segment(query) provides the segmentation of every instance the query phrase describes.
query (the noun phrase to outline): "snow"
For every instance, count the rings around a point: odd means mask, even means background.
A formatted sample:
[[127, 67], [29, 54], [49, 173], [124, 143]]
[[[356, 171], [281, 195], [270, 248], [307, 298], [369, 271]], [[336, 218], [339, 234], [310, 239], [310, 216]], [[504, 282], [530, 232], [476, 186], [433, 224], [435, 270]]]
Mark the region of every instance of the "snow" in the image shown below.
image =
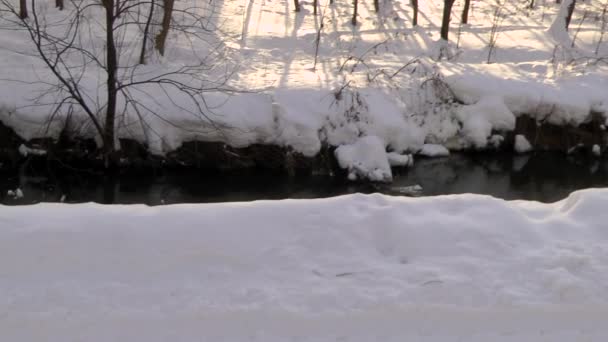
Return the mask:
[[46, 151], [41, 149], [30, 148], [26, 146], [23, 144], [21, 144], [18, 149], [19, 153], [23, 156], [25, 157], [29, 155], [34, 155], [41, 156], [46, 155]]
[[391, 167], [400, 166], [413, 166], [414, 162], [414, 157], [410, 154], [405, 154], [405, 155], [393, 152], [388, 152], [387, 155], [388, 160]]
[[551, 204], [522, 201], [508, 202], [485, 196], [471, 195], [413, 198], [357, 194], [328, 199], [147, 207], [142, 205], [122, 206], [47, 204], [1, 208], [0, 235], [0, 330], [4, 339], [12, 341], [64, 341], [68, 339], [87, 341], [294, 341], [552, 341], [605, 341], [608, 336], [605, 318], [608, 313], [608, 247], [606, 231], [608, 191], [595, 189], [573, 193], [567, 199]]
[[[507, 65], [459, 66], [447, 71], [446, 81], [454, 92], [457, 98], [467, 104], [475, 104], [483, 101], [490, 97], [503, 112], [509, 111], [516, 116], [527, 114], [540, 121], [543, 120], [558, 125], [570, 124], [575, 126], [589, 120], [591, 111], [606, 112], [603, 107], [608, 101], [608, 96], [603, 92], [608, 85], [607, 79], [594, 73], [579, 75], [561, 79], [557, 84], [549, 80], [537, 80], [531, 75], [522, 77], [521, 65]], [[495, 113], [491, 111], [489, 115], [495, 117]], [[509, 125], [504, 127], [509, 130]], [[505, 112], [504, 117], [508, 116]]]
[[340, 167], [348, 170], [349, 175], [349, 179], [353, 180], [358, 179], [368, 179], [372, 181], [384, 182], [388, 182], [392, 181], [392, 173], [389, 161], [383, 142], [377, 136], [367, 136], [359, 139], [354, 143], [349, 145], [341, 145], [335, 150], [335, 154]]
[[501, 145], [504, 141], [504, 137], [500, 135], [496, 134], [494, 134], [488, 139], [488, 143], [490, 147], [497, 148], [501, 146]]
[[563, 47], [567, 48], [571, 46], [572, 41], [568, 32], [566, 28], [566, 23], [568, 12], [568, 7], [570, 7], [575, 0], [563, 0], [560, 5], [559, 10], [555, 18], [548, 31], [557, 44]]
[[485, 148], [491, 135], [493, 130], [499, 130], [506, 131], [514, 129], [515, 125], [515, 117], [512, 112], [508, 109], [500, 97], [494, 96], [488, 96], [482, 98], [474, 104], [461, 107], [457, 114], [458, 119], [462, 122], [464, 135], [468, 138], [474, 147], [479, 148]]
[[333, 146], [353, 143], [362, 135], [375, 136], [382, 139], [385, 145], [398, 152], [415, 151], [422, 145], [425, 136], [415, 127], [406, 121], [399, 108], [388, 100], [386, 95], [375, 89], [366, 89], [356, 90], [344, 89], [336, 96], [336, 90], [326, 89], [318, 90], [310, 89], [275, 90], [274, 97], [274, 111], [278, 121], [278, 140], [281, 144], [289, 146], [302, 153], [309, 156], [315, 155], [321, 147], [322, 143], [326, 142]]
[[13, 197], [13, 199], [20, 199], [24, 197], [23, 191], [19, 188], [18, 188], [14, 190], [9, 190], [7, 191], [7, 195]]
[[526, 153], [532, 151], [533, 148], [525, 136], [519, 134], [515, 136], [514, 148], [517, 153]]
[[429, 157], [444, 157], [449, 156], [450, 153], [448, 149], [441, 145], [433, 144], [424, 144], [418, 154], [421, 155]]
[[[540, 122], [575, 126], [590, 120], [591, 113], [598, 113], [608, 120], [608, 68], [602, 60], [608, 52], [608, 43], [601, 44], [596, 55], [595, 50], [601, 32], [599, 21], [588, 18], [581, 25], [574, 46], [563, 26], [564, 10], [571, 1], [537, 3], [535, 9], [530, 10], [518, 1], [502, 2], [503, 16], [491, 63], [487, 65], [488, 42], [495, 11], [495, 2], [475, 2], [468, 25], [457, 28], [453, 20], [449, 42], [438, 40], [442, 1], [421, 2], [419, 28], [411, 28], [411, 7], [408, 1], [382, 3], [380, 12], [376, 14], [370, 6], [360, 6], [358, 27], [351, 26], [352, 2], [320, 2], [320, 16], [313, 16], [308, 2], [302, 4], [302, 11], [295, 14], [292, 0], [253, 0], [244, 2], [219, 0], [210, 2], [181, 1], [178, 6], [196, 6], [198, 13], [209, 20], [210, 30], [196, 31], [201, 40], [194, 41], [184, 34], [172, 32], [167, 43], [167, 57], [150, 54], [148, 64], [138, 67], [134, 78], [163, 74], [208, 57], [218, 64], [206, 71], [211, 86], [229, 74], [228, 86], [237, 90], [229, 93], [205, 92], [204, 117], [190, 99], [177, 91], [140, 86], [132, 94], [149, 113], [121, 112], [117, 121], [117, 138], [130, 138], [142, 142], [153, 154], [165, 155], [189, 141], [218, 141], [237, 147], [259, 144], [273, 144], [287, 147], [306, 156], [316, 155], [323, 145], [337, 147], [355, 144], [361, 136], [375, 136], [381, 140], [386, 151], [402, 154], [417, 153], [425, 144], [440, 145], [452, 150], [495, 148], [500, 142], [498, 133], [513, 132], [517, 116], [528, 115]], [[83, 112], [62, 110], [52, 116], [52, 105], [59, 100], [46, 90], [55, 83], [51, 74], [37, 58], [25, 32], [15, 30], [3, 15], [0, 26], [6, 28], [0, 36], [0, 58], [4, 63], [0, 73], [0, 121], [26, 140], [43, 137], [58, 138], [61, 132], [99, 140]], [[102, 108], [104, 103], [103, 72], [90, 64], [85, 70], [77, 69], [83, 92]], [[103, 23], [87, 19], [80, 38], [88, 52], [103, 56]], [[140, 27], [124, 32], [120, 62], [131, 62], [141, 46]], [[601, 13], [601, 3], [579, 1], [571, 25], [579, 25], [584, 13]], [[39, 13], [48, 23], [60, 23], [69, 12], [57, 10], [39, 1]], [[442, 48], [451, 55], [438, 62], [435, 55]], [[80, 66], [79, 56], [69, 56], [67, 61]], [[92, 8], [86, 15], [94, 19], [100, 12]], [[130, 74], [127, 69], [118, 76], [129, 80]], [[119, 98], [119, 108], [125, 106], [124, 98]], [[177, 14], [175, 21], [186, 20]]]
[[423, 187], [417, 184], [415, 185], [398, 187], [394, 187], [390, 190], [394, 191], [399, 194], [409, 196], [420, 196], [423, 192]]

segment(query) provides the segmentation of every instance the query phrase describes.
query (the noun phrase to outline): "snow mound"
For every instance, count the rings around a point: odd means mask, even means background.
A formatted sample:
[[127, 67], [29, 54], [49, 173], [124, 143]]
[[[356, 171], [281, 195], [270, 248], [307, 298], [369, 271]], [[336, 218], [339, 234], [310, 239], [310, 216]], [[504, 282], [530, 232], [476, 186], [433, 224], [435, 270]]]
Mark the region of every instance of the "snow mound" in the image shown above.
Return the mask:
[[275, 133], [271, 97], [265, 94], [243, 94], [231, 95], [220, 93], [208, 93], [205, 98], [209, 110], [204, 118], [196, 114], [196, 108], [187, 106], [193, 104], [184, 99], [179, 100], [184, 94], [172, 94], [173, 101], [179, 101], [184, 108], [182, 112], [173, 112], [164, 107], [152, 102], [147, 104], [148, 108], [154, 108], [156, 112], [168, 113], [162, 119], [155, 115], [146, 115], [141, 123], [139, 117], [130, 115], [125, 119], [130, 125], [119, 126], [119, 137], [135, 139], [145, 143], [153, 154], [162, 155], [177, 149], [185, 142], [191, 141], [222, 142], [235, 147], [244, 147], [257, 143], [270, 143], [274, 141]]
[[367, 136], [359, 139], [353, 144], [340, 146], [334, 151], [340, 167], [348, 170], [350, 180], [363, 179], [368, 179], [372, 181], [387, 182], [392, 181], [392, 173], [384, 144], [381, 139], [375, 136]]
[[450, 152], [447, 148], [441, 145], [435, 144], [424, 144], [422, 148], [418, 153], [420, 155], [430, 157], [442, 157], [449, 156]]
[[455, 65], [451, 68], [444, 70], [446, 74], [445, 80], [458, 99], [467, 104], [475, 104], [489, 97], [495, 98], [495, 103], [501, 106], [500, 112], [504, 112], [505, 108], [516, 116], [523, 115], [529, 115], [537, 120], [559, 125], [578, 125], [589, 120], [592, 112], [598, 112], [606, 116], [606, 105], [608, 101], [608, 81], [605, 77], [591, 73], [554, 80], [540, 80], [521, 76], [522, 71], [517, 64], [470, 66]]
[[393, 152], [389, 152], [391, 153], [387, 153], [387, 155], [390, 166], [413, 166], [414, 162], [414, 158], [412, 155], [408, 154], [401, 154]]
[[402, 109], [392, 100], [380, 90], [372, 88], [360, 89], [345, 88], [337, 91], [328, 89], [283, 89], [274, 91], [274, 114], [278, 125], [277, 140], [281, 145], [289, 146], [306, 155], [311, 156], [317, 154], [323, 142], [335, 146], [354, 143], [360, 136], [376, 136], [382, 139], [393, 150], [398, 152], [415, 151], [421, 147], [425, 137], [423, 131], [418, 127], [408, 122]]
[[517, 153], [526, 153], [532, 151], [533, 148], [525, 136], [519, 134], [515, 136], [514, 148]]
[[499, 130], [506, 131], [515, 129], [515, 117], [512, 112], [508, 109], [501, 97], [497, 96], [485, 96], [474, 104], [462, 106], [457, 112], [457, 116], [463, 126], [461, 133], [477, 148], [485, 148], [488, 143], [488, 139], [492, 134], [492, 130]]
[[327, 199], [148, 207], [143, 205], [125, 206], [42, 204], [24, 207], [2, 207], [0, 226], [0, 308], [11, 312], [0, 316], [0, 332], [9, 341], [63, 341], [67, 335], [83, 341], [194, 341], [204, 339], [223, 341], [425, 341], [438, 342], [459, 339], [467, 341], [604, 341], [608, 335], [605, 319], [608, 312], [608, 236], [606, 232], [608, 190], [589, 190], [573, 193], [568, 199], [552, 204], [522, 201], [507, 202], [486, 196], [468, 195], [410, 198], [358, 194]]

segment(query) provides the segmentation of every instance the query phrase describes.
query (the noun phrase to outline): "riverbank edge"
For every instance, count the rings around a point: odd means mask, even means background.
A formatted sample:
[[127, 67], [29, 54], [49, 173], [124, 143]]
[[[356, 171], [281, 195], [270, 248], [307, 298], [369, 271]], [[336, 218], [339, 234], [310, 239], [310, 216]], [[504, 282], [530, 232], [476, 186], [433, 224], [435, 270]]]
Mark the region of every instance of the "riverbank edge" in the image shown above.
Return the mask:
[[[183, 143], [179, 148], [163, 156], [154, 155], [142, 144], [132, 139], [120, 139], [120, 148], [116, 156], [116, 165], [110, 170], [106, 169], [99, 149], [92, 139], [73, 138], [63, 134], [57, 139], [33, 139], [28, 141], [19, 136], [13, 129], [0, 122], [0, 170], [16, 170], [25, 163], [44, 165], [51, 163], [57, 163], [70, 168], [75, 168], [97, 172], [144, 172], [150, 170], [169, 169], [195, 169], [210, 172], [250, 172], [254, 170], [291, 176], [308, 175], [346, 176], [347, 171], [340, 168], [335, 153], [336, 146], [323, 145], [319, 153], [311, 157], [306, 156], [287, 147], [270, 144], [254, 144], [246, 147], [236, 148], [221, 142], [191, 141]], [[517, 153], [514, 148], [516, 135], [524, 136], [531, 146], [530, 152], [543, 151], [584, 154], [599, 158], [604, 152], [608, 143], [608, 134], [601, 114], [591, 113], [589, 121], [576, 127], [570, 125], [560, 126], [535, 120], [533, 115], [524, 115], [517, 117], [515, 129], [511, 131], [493, 133], [502, 137], [502, 143], [482, 150], [471, 148], [458, 151], [466, 153], [491, 152], [508, 152]]]

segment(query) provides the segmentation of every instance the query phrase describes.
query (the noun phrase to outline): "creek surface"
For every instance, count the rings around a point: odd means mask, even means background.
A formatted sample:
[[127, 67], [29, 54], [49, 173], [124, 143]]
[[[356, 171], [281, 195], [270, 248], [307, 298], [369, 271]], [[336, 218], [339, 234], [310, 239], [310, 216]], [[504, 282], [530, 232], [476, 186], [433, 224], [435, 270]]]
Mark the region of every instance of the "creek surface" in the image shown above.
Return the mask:
[[[553, 202], [564, 198], [573, 191], [587, 188], [608, 186], [608, 160], [568, 156], [557, 153], [539, 153], [528, 155], [489, 154], [455, 155], [446, 158], [430, 159], [418, 158], [414, 166], [406, 170], [396, 171], [393, 184], [347, 183], [339, 177], [319, 176], [295, 177], [279, 176], [271, 174], [243, 172], [238, 174], [205, 174], [195, 171], [166, 171], [155, 174], [151, 173], [128, 174], [110, 177], [80, 171], [64, 169], [29, 169], [27, 165], [18, 172], [4, 172], [0, 174], [0, 203], [8, 205], [22, 205], [43, 202], [62, 202], [71, 203], [94, 202], [109, 204], [140, 204], [156, 205], [178, 203], [202, 203], [294, 198], [322, 198], [358, 192], [367, 193], [379, 192], [392, 195], [413, 196], [425, 196], [468, 193], [485, 194], [509, 200], [520, 199]], [[23, 197], [15, 196], [18, 188]]]

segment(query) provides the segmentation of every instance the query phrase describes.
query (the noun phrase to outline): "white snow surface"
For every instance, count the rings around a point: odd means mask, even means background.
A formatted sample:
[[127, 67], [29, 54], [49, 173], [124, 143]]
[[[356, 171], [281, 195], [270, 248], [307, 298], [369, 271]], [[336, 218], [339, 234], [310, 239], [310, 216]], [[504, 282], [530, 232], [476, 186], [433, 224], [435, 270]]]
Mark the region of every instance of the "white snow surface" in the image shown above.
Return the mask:
[[490, 96], [482, 98], [474, 104], [461, 107], [456, 115], [463, 124], [463, 130], [474, 147], [479, 148], [485, 148], [488, 142], [488, 138], [492, 135], [492, 130], [496, 129], [505, 131], [514, 129], [515, 123], [515, 117], [511, 111], [507, 108], [501, 98], [496, 96]]
[[[486, 120], [496, 124], [496, 129], [513, 129], [509, 125], [505, 125], [508, 116], [507, 111], [517, 116], [524, 114], [531, 115], [538, 120], [546, 120], [551, 123], [558, 125], [570, 124], [577, 125], [589, 119], [591, 110], [606, 114], [606, 106], [608, 102], [608, 97], [604, 91], [608, 85], [608, 79], [600, 74], [593, 72], [586, 74], [560, 78], [558, 83], [550, 79], [542, 79], [533, 71], [538, 69], [542, 73], [548, 72], [547, 66], [535, 64], [522, 64], [516, 66], [509, 64], [498, 65], [494, 64], [477, 66], [465, 65], [452, 66], [452, 70], [446, 69], [446, 81], [459, 99], [468, 104], [488, 103], [490, 97], [496, 106], [500, 106], [503, 120], [493, 122], [498, 118], [496, 112], [489, 112]], [[529, 74], [524, 73], [525, 69], [530, 69]]]
[[429, 157], [442, 157], [449, 156], [450, 153], [448, 149], [441, 145], [433, 144], [424, 144], [422, 148], [417, 154]]
[[39, 156], [47, 154], [46, 153], [46, 151], [41, 149], [30, 148], [26, 146], [23, 144], [21, 144], [18, 148], [18, 152], [23, 156], [25, 157], [29, 155], [39, 155]]
[[593, 155], [598, 157], [601, 156], [601, 149], [599, 145], [595, 144], [592, 147], [592, 151]]
[[[347, 169], [351, 180], [360, 179], [368, 179], [372, 181], [387, 182], [392, 181], [392, 174], [390, 162], [383, 143], [377, 136], [366, 136], [359, 139], [354, 143], [349, 145], [341, 145], [335, 151], [335, 155], [339, 164], [342, 169]], [[398, 160], [394, 156], [390, 158], [394, 162]], [[409, 157], [407, 161], [409, 164]], [[404, 161], [400, 159], [399, 162]]]
[[394, 152], [388, 152], [387, 155], [390, 166], [413, 166], [414, 162], [414, 157], [410, 154], [401, 154]]
[[526, 138], [524, 135], [519, 134], [515, 136], [514, 146], [514, 150], [518, 153], [526, 153], [532, 151], [533, 148], [530, 143]]
[[0, 208], [0, 330], [4, 341], [267, 341], [535, 341], [567, 342], [576, 341], [605, 341], [608, 336], [605, 320], [608, 314], [608, 234], [606, 230], [608, 190], [586, 190], [571, 194], [567, 199], [551, 204], [522, 201], [508, 202], [481, 195], [462, 195], [420, 198], [408, 198], [358, 194], [319, 200], [294, 200], [151, 207], [140, 205], [122, 206], [47, 204]]
[[568, 7], [570, 7], [575, 0], [565, 0], [560, 2], [559, 10], [548, 31], [557, 44], [568, 47], [570, 46], [572, 42], [568, 32], [566, 28], [566, 23], [568, 11]]

